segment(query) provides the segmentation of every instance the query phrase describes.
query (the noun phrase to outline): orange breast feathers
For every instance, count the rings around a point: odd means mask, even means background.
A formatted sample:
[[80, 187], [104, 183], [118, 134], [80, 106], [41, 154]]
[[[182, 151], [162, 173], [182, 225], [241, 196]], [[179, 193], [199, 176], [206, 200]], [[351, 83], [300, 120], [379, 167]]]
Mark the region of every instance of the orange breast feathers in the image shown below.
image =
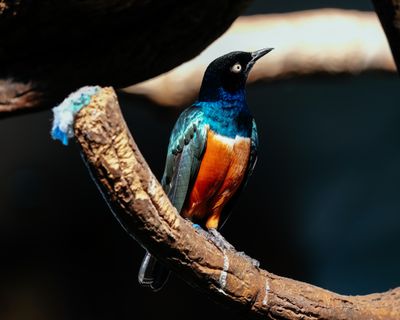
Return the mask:
[[222, 209], [235, 193], [241, 184], [246, 173], [249, 159], [251, 142], [249, 138], [238, 137], [234, 138], [229, 138], [221, 136], [209, 130], [207, 134], [207, 140], [206, 149], [194, 184], [181, 213], [185, 217], [209, 229], [218, 227], [219, 222]]

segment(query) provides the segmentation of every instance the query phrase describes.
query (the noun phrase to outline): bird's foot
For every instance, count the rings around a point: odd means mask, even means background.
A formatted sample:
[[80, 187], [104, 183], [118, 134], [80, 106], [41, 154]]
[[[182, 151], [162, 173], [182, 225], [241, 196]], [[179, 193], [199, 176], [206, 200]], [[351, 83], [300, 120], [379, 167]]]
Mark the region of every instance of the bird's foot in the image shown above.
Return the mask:
[[221, 251], [229, 250], [233, 250], [235, 249], [219, 232], [215, 229], [209, 229], [207, 238], [213, 242]]
[[192, 224], [193, 228], [200, 234], [206, 237], [207, 239], [209, 236], [209, 235], [207, 231], [202, 228], [199, 224], [193, 223]]
[[193, 223], [192, 222], [192, 226], [197, 230], [203, 230], [199, 224]]
[[260, 264], [261, 263], [257, 260], [252, 258], [246, 254], [244, 253], [246, 252], [240, 251], [242, 252], [237, 252], [238, 255], [244, 258], [251, 263], [254, 267], [259, 268]]
[[[236, 249], [215, 229], [209, 229], [208, 232], [202, 228], [199, 224], [193, 223], [192, 224], [192, 225], [196, 230], [199, 233], [203, 235], [209, 240], [213, 242], [221, 251], [233, 251]], [[257, 260], [252, 258], [246, 254], [243, 251], [237, 252], [238, 255], [244, 258], [251, 263], [254, 267], [259, 268], [260, 264], [261, 263]]]

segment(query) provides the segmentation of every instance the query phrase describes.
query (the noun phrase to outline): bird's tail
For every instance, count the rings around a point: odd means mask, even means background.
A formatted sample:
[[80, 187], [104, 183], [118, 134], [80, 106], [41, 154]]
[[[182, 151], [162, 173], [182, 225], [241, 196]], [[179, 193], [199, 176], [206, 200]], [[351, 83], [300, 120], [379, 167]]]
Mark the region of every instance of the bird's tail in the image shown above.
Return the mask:
[[167, 268], [153, 257], [150, 253], [146, 252], [139, 271], [138, 278], [139, 282], [142, 286], [147, 287], [154, 291], [158, 291], [162, 289], [168, 279], [170, 272], [168, 268]]

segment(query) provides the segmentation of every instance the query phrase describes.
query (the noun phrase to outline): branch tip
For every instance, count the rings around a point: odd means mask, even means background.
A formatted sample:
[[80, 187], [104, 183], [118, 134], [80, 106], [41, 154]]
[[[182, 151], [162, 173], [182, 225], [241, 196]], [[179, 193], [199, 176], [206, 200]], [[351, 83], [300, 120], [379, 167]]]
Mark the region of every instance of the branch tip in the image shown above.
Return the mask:
[[74, 136], [73, 126], [76, 114], [84, 107], [90, 103], [92, 96], [96, 94], [101, 88], [97, 86], [85, 86], [72, 93], [59, 105], [53, 108], [53, 113], [54, 117], [51, 131], [51, 135], [54, 140], [60, 140], [64, 145], [68, 145], [68, 140]]

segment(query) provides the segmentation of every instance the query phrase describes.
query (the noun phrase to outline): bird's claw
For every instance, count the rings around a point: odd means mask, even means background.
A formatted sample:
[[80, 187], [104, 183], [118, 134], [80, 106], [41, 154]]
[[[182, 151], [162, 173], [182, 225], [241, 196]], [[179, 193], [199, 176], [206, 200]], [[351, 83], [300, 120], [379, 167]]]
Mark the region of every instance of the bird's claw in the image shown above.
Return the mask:
[[260, 266], [260, 262], [257, 260], [252, 258], [246, 254], [244, 253], [246, 252], [240, 251], [242, 252], [237, 252], [238, 255], [244, 258], [251, 263], [254, 267], [259, 268]]
[[202, 230], [201, 226], [199, 224], [193, 223], [192, 222], [192, 226], [197, 230]]
[[193, 223], [192, 224], [193, 228], [200, 234], [206, 237], [207, 239], [208, 237], [209, 236], [207, 231], [202, 228], [199, 224]]
[[[207, 239], [211, 241], [213, 243], [222, 251], [233, 251], [235, 250], [234, 246], [229, 243], [216, 229], [209, 229], [208, 232], [203, 229], [200, 225], [193, 223], [192, 222], [193, 227], [201, 234], [205, 235]], [[257, 260], [252, 258], [246, 254], [243, 251], [237, 252], [238, 255], [244, 258], [251, 263], [254, 267], [259, 268], [260, 264], [261, 263]]]
[[235, 249], [216, 229], [209, 229], [208, 232], [208, 236], [207, 238], [213, 242], [221, 251], [229, 250], [230, 251]]

